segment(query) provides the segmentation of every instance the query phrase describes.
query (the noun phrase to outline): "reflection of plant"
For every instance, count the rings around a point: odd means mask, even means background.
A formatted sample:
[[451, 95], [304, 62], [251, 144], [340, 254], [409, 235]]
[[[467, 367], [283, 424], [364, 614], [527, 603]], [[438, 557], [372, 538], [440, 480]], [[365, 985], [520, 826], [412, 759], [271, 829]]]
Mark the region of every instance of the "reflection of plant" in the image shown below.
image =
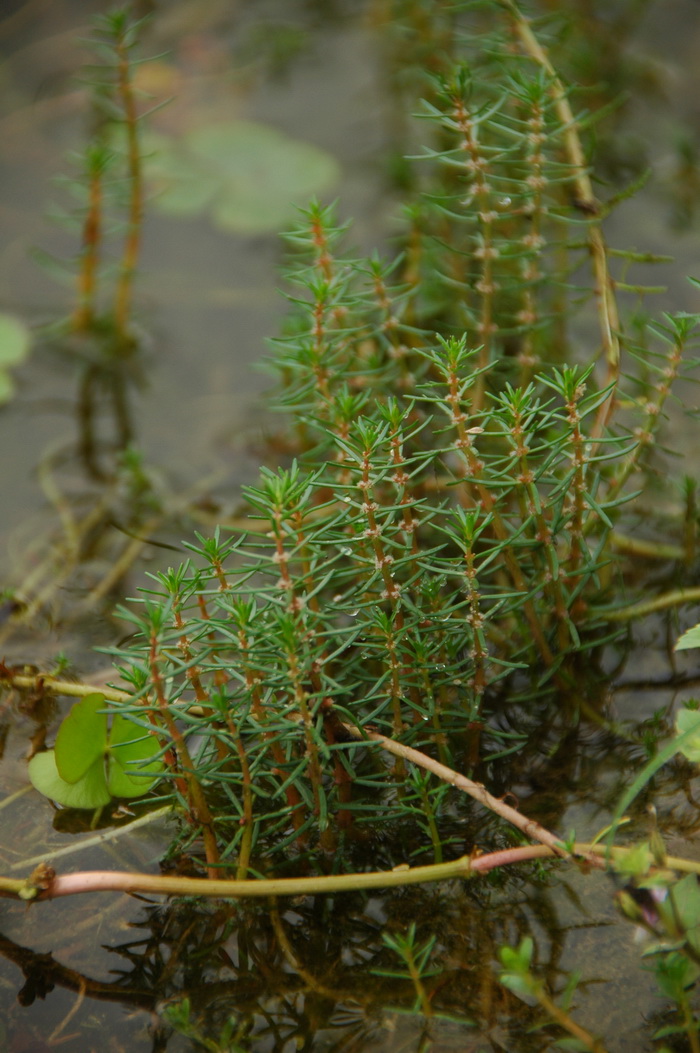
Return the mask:
[[501, 947], [500, 954], [503, 969], [499, 976], [500, 982], [520, 998], [535, 1000], [550, 1018], [573, 1037], [578, 1045], [566, 1048], [586, 1049], [594, 1053], [605, 1053], [605, 1046], [571, 1018], [568, 1011], [579, 977], [573, 973], [560, 1000], [560, 1004], [556, 1003], [547, 992], [544, 983], [536, 977], [532, 970], [532, 960], [534, 945], [531, 937], [525, 937], [517, 948]]
[[430, 960], [436, 940], [434, 935], [420, 945], [416, 939], [416, 925], [412, 922], [404, 935], [398, 934], [383, 933], [382, 938], [385, 946], [395, 953], [405, 967], [405, 971], [400, 972], [384, 969], [373, 969], [376, 975], [409, 979], [414, 988], [416, 996], [414, 1011], [420, 1011], [427, 1019], [433, 1016], [433, 1010], [424, 982], [426, 978], [441, 971], [430, 966]]
[[244, 1053], [245, 1047], [240, 1045], [237, 1040], [239, 1029], [237, 1023], [233, 1017], [225, 1023], [217, 1039], [207, 1037], [192, 1017], [190, 1000], [186, 997], [179, 1001], [170, 1003], [162, 1009], [162, 1016], [167, 1023], [176, 1033], [192, 1040], [198, 1047], [213, 1053]]

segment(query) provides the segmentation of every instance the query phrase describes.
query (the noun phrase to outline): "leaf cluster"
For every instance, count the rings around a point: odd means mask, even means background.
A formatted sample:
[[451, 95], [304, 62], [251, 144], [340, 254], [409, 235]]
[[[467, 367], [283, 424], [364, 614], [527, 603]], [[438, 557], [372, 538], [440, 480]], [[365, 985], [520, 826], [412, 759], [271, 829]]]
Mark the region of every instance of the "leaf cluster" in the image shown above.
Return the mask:
[[[250, 529], [218, 530], [188, 545], [193, 559], [154, 577], [138, 603], [123, 612], [134, 634], [113, 656], [134, 697], [121, 713], [142, 728], [152, 724], [171, 792], [181, 798], [195, 838], [201, 827], [217, 840], [222, 864], [236, 859], [241, 874], [266, 853], [336, 851], [339, 841], [360, 828], [418, 832], [416, 854], [428, 840], [438, 859], [446, 837], [444, 793], [408, 776], [401, 761], [388, 768], [361, 737], [368, 724], [467, 767], [518, 746], [496, 717], [507, 688], [517, 677], [541, 698], [574, 691], [581, 662], [616, 631], [610, 623], [624, 569], [609, 541], [624, 505], [637, 489], [675, 380], [685, 369], [696, 318], [680, 313], [654, 325], [638, 319], [627, 334], [618, 316], [600, 223], [604, 208], [594, 200], [578, 134], [587, 118], [573, 116], [568, 95], [515, 4], [490, 5], [493, 27], [504, 9], [507, 23], [488, 35], [489, 62], [473, 61], [477, 42], [455, 40], [455, 58], [433, 78], [422, 111], [426, 133], [421, 194], [406, 203], [402, 250], [393, 260], [353, 255], [332, 207], [312, 202], [286, 236], [293, 253], [287, 272], [290, 312], [270, 365], [278, 380], [278, 404], [292, 423], [286, 443], [294, 455], [283, 467], [263, 468], [258, 484], [245, 489]], [[584, 310], [599, 333], [582, 349], [578, 335]], [[214, 834], [202, 811], [205, 798], [216, 816]]]

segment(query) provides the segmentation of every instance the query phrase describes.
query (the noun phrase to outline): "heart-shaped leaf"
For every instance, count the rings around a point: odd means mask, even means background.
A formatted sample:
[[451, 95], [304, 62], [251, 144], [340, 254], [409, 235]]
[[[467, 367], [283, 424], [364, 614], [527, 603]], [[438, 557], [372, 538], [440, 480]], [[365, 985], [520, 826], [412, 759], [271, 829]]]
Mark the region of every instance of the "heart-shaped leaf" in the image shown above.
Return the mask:
[[57, 734], [55, 745], [56, 765], [60, 777], [68, 783], [76, 783], [99, 758], [103, 764], [107, 746], [107, 716], [105, 710], [106, 703], [103, 694], [95, 693], [89, 695], [74, 705], [62, 723]]
[[160, 776], [164, 768], [163, 762], [155, 756], [160, 752], [159, 744], [154, 736], [120, 714], [115, 714], [112, 721], [112, 726], [109, 738], [109, 752], [107, 785], [113, 797], [137, 797], [147, 792]]
[[160, 746], [156, 737], [120, 713], [113, 714], [108, 735], [108, 715], [104, 694], [93, 693], [74, 705], [59, 728], [54, 749], [36, 755], [29, 764], [29, 777], [35, 787], [49, 798], [64, 806], [93, 809], [105, 805], [114, 797], [137, 797], [145, 794], [163, 773], [164, 764], [158, 757]]
[[107, 787], [103, 761], [101, 757], [92, 764], [77, 781], [70, 783], [61, 778], [56, 765], [54, 749], [36, 754], [30, 761], [28, 767], [29, 777], [35, 788], [45, 796], [66, 807], [94, 810], [109, 803], [111, 796]]

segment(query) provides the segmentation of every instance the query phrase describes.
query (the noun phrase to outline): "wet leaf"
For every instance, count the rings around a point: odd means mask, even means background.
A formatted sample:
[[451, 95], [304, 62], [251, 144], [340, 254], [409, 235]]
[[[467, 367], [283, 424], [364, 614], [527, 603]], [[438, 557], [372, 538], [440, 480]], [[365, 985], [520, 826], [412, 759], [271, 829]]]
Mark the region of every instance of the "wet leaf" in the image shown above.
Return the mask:
[[94, 693], [75, 704], [58, 729], [54, 750], [39, 754], [30, 762], [29, 775], [33, 785], [48, 797], [65, 806], [92, 809], [105, 804], [114, 797], [138, 797], [146, 793], [162, 774], [164, 764], [157, 756], [161, 748], [156, 738], [118, 713], [112, 715], [109, 733], [105, 697], [100, 693]]
[[156, 738], [119, 714], [114, 715], [110, 737], [108, 772], [108, 787], [113, 797], [136, 797], [145, 794], [162, 774], [164, 763], [155, 756], [160, 752], [160, 746]]
[[700, 622], [693, 627], [683, 633], [676, 643], [674, 649], [675, 651], [700, 647]]
[[103, 761], [101, 757], [92, 764], [76, 782], [70, 783], [61, 778], [56, 765], [54, 749], [36, 754], [30, 761], [28, 767], [29, 778], [35, 788], [45, 796], [63, 806], [91, 810], [108, 804], [112, 797], [107, 788]]
[[685, 740], [679, 746], [679, 751], [689, 760], [694, 763], [700, 763], [700, 711], [684, 708], [677, 713], [675, 724], [678, 735], [686, 735]]
[[62, 779], [69, 783], [75, 783], [84, 776], [98, 758], [103, 761], [107, 746], [107, 713], [99, 711], [105, 709], [105, 698], [100, 692], [86, 696], [82, 701], [75, 704], [60, 726], [55, 743], [56, 766]]

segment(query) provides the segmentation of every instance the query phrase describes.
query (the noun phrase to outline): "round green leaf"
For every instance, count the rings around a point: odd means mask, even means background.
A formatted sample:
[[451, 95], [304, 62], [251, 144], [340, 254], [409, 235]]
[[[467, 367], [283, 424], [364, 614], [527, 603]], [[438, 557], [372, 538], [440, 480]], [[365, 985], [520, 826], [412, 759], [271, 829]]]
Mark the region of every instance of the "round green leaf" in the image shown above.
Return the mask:
[[166, 214], [185, 217], [197, 215], [206, 210], [219, 188], [220, 179], [206, 170], [198, 160], [192, 156], [180, 142], [161, 135], [150, 134], [146, 139], [144, 145], [147, 153], [146, 174], [154, 193], [153, 203], [158, 210]]
[[683, 735], [687, 736], [679, 747], [679, 751], [689, 760], [694, 763], [700, 763], [700, 711], [683, 708], [677, 714], [675, 723], [678, 736]]
[[12, 315], [0, 313], [0, 367], [16, 365], [25, 359], [31, 346], [31, 333], [27, 325], [20, 319]]
[[697, 624], [683, 633], [676, 643], [674, 650], [678, 651], [680, 650], [700, 647], [700, 624]]
[[60, 726], [55, 743], [56, 766], [61, 778], [68, 783], [74, 783], [83, 777], [88, 770], [98, 759], [103, 767], [107, 746], [107, 714], [99, 711], [105, 709], [105, 700], [102, 694], [96, 693], [87, 696], [79, 702], [75, 704]]
[[113, 797], [137, 797], [143, 795], [160, 777], [164, 768], [163, 762], [155, 756], [160, 752], [159, 743], [155, 737], [121, 714], [114, 714], [110, 738], [107, 784]]
[[30, 761], [28, 767], [29, 778], [35, 788], [45, 796], [63, 806], [93, 810], [109, 803], [111, 799], [106, 782], [102, 756], [87, 769], [82, 778], [72, 783], [62, 779], [57, 769], [54, 750], [50, 750], [35, 755]]
[[302, 203], [331, 186], [339, 177], [339, 166], [332, 156], [318, 147], [291, 138], [269, 126], [247, 121], [234, 121], [195, 129], [178, 142], [161, 137], [150, 144], [151, 154], [147, 162], [148, 178], [156, 192], [155, 206], [168, 214], [193, 215], [208, 209], [214, 223], [227, 230], [248, 234], [279, 230], [294, 216], [294, 204]]

